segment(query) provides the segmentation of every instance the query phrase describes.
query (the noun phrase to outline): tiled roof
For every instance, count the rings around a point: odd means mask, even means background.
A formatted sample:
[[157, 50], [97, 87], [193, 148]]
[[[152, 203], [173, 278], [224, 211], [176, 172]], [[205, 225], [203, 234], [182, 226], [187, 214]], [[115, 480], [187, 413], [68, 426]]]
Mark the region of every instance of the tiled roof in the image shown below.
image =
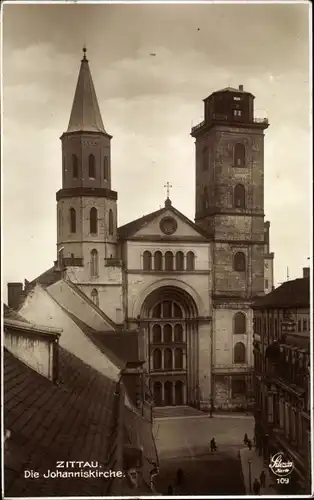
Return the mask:
[[14, 320], [22, 322], [29, 323], [24, 317], [19, 314], [14, 310], [10, 308], [5, 304], [3, 304], [3, 315], [4, 319], [7, 319]]
[[68, 126], [67, 132], [76, 132], [81, 131], [106, 133], [103, 123], [95, 90], [89, 66], [88, 61], [85, 57], [82, 60], [79, 74], [70, 118]]
[[[77, 325], [82, 331], [94, 344], [102, 353], [109, 358], [109, 360], [113, 362], [118, 368], [123, 369], [126, 365], [126, 360], [122, 359], [114, 352], [109, 348], [106, 345], [103, 341], [99, 340], [99, 337], [107, 335], [111, 335], [115, 332], [111, 331], [98, 332], [89, 326], [87, 325], [73, 314], [68, 311], [65, 311], [68, 315]], [[119, 335], [123, 335], [122, 331]]]
[[55, 283], [60, 280], [62, 276], [61, 271], [55, 269], [55, 267], [52, 267], [33, 280], [26, 285], [26, 292], [38, 283], [44, 287], [47, 287]]
[[4, 425], [12, 434], [6, 443], [5, 460], [5, 496], [75, 496], [84, 495], [93, 496], [107, 494], [109, 483], [104, 479], [84, 479], [78, 478], [49, 480], [42, 477], [35, 480], [24, 478], [24, 470], [31, 469], [44, 473], [49, 469], [55, 471], [57, 461], [73, 460], [78, 461], [98, 461], [105, 465], [109, 449], [110, 435], [116, 420], [115, 407], [115, 397], [116, 384], [62, 348], [59, 349], [59, 363], [60, 383], [54, 384], [25, 365], [5, 349], [4, 354]]
[[310, 308], [310, 288], [309, 277], [305, 278], [301, 278], [286, 282], [268, 294], [262, 297], [259, 297], [253, 304], [253, 308]]
[[138, 337], [137, 332], [103, 332], [95, 331], [92, 333], [90, 333], [91, 338], [96, 342], [98, 342], [103, 345], [105, 349], [108, 349], [116, 355], [120, 359], [127, 363], [135, 363], [140, 361], [139, 357], [138, 344]]

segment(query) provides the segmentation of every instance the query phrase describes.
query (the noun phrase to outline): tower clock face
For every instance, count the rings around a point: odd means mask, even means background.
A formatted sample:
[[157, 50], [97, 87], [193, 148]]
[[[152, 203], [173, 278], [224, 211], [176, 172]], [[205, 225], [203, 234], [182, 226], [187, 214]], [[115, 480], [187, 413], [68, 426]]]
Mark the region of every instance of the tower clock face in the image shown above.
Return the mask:
[[167, 235], [171, 235], [174, 234], [177, 228], [177, 223], [175, 219], [171, 217], [164, 217], [160, 222], [160, 228], [163, 233]]

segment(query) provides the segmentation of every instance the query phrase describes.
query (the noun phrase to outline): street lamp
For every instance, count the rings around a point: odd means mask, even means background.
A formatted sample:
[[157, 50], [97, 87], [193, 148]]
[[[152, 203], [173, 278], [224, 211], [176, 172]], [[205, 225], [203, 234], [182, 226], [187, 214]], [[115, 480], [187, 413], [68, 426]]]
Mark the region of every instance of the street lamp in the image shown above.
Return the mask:
[[248, 461], [248, 465], [249, 479], [249, 491], [251, 494], [252, 490], [252, 485], [251, 468], [252, 460], [249, 459]]

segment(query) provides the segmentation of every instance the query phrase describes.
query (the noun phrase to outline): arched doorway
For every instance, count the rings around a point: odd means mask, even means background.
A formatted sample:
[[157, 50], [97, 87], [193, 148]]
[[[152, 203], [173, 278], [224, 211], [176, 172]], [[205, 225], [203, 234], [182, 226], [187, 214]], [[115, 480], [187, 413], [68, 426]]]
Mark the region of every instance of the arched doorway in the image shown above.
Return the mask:
[[162, 399], [162, 386], [161, 382], [158, 381], [154, 383], [153, 388], [153, 395], [154, 401], [156, 406], [162, 406], [163, 402]]
[[[143, 342], [143, 348], [146, 355], [146, 366], [150, 373], [152, 389], [155, 393], [155, 384], [154, 377], [163, 377], [164, 382], [161, 391], [161, 402], [159, 396], [154, 398], [156, 406], [185, 405], [183, 404], [194, 405], [199, 402], [198, 379], [198, 311], [194, 299], [184, 290], [171, 286], [165, 286], [155, 290], [147, 297], [142, 306], [140, 317], [141, 324], [144, 329]], [[159, 349], [162, 354], [162, 363], [160, 368]], [[178, 382], [178, 373], [181, 377]]]
[[183, 392], [184, 388], [184, 385], [182, 381], [176, 381], [175, 384], [175, 404], [178, 405], [183, 405], [184, 403], [184, 396]]
[[164, 385], [164, 402], [165, 406], [171, 406], [173, 403], [172, 383], [170, 381], [166, 381]]

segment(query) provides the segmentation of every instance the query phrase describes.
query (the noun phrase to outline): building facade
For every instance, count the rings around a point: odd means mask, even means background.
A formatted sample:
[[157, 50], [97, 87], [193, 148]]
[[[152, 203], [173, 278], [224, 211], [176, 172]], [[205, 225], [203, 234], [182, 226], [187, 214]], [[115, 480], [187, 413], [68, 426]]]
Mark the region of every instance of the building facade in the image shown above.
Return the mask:
[[[53, 269], [39, 277], [62, 301], [63, 307], [70, 308], [70, 296], [65, 296], [66, 287], [47, 280], [44, 276], [59, 273], [58, 279], [76, 287], [88, 299], [90, 306], [99, 311], [114, 331], [138, 329], [141, 337], [140, 352], [151, 378], [151, 387], [156, 405], [193, 405], [206, 410], [213, 404], [217, 408], [247, 407], [252, 397], [253, 330], [252, 301], [255, 296], [265, 294], [265, 248], [269, 242], [264, 226], [264, 133], [269, 121], [254, 118], [254, 96], [241, 87], [222, 89], [205, 99], [205, 120], [191, 131], [196, 147], [196, 207], [195, 222], [190, 220], [173, 206], [168, 195], [164, 207], [121, 227], [117, 225], [117, 193], [111, 184], [111, 136], [103, 124], [87, 58], [84, 51], [68, 127], [62, 136], [62, 187], [57, 194], [57, 246], [58, 256]], [[272, 266], [268, 266], [268, 284], [273, 283]], [[11, 283], [13, 292], [19, 294], [21, 285]]]
[[285, 484], [283, 489], [286, 495], [289, 489], [291, 493], [300, 494], [310, 493], [311, 451], [310, 416], [310, 332], [311, 328], [310, 309], [310, 290], [309, 275], [302, 278], [286, 282], [269, 294], [257, 300], [253, 307], [254, 313], [254, 378], [256, 399], [255, 420], [255, 434], [257, 447], [268, 465], [270, 456], [279, 452], [283, 453], [286, 459], [294, 463], [294, 468], [289, 485]]

